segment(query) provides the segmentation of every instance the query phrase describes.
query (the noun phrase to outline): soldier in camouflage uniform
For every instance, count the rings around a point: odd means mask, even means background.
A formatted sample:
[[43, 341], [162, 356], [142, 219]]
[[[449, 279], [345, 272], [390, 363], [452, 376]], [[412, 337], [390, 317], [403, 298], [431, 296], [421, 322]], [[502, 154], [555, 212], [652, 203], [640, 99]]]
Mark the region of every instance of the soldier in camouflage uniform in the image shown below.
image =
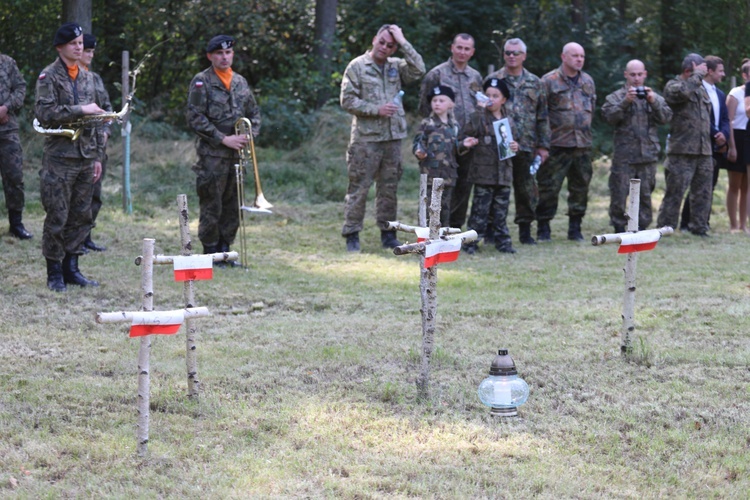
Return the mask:
[[[660, 150], [657, 126], [668, 123], [672, 117], [672, 111], [663, 98], [656, 93], [649, 87], [644, 87], [644, 82], [647, 76], [645, 66], [640, 60], [631, 60], [626, 66], [624, 74], [626, 81], [624, 87], [607, 96], [602, 110], [603, 119], [614, 126], [614, 152], [609, 180], [611, 201], [609, 209], [610, 220], [616, 233], [624, 232], [628, 223], [626, 201], [630, 188], [630, 179], [640, 179], [639, 219], [638, 224], [639, 231], [645, 229], [652, 223], [652, 210], [651, 195], [655, 186], [658, 154]], [[637, 88], [643, 88], [643, 93], [637, 93]]]
[[588, 189], [592, 174], [591, 152], [592, 138], [591, 124], [596, 101], [594, 80], [582, 70], [585, 58], [584, 49], [579, 44], [572, 42], [565, 45], [561, 56], [562, 62], [560, 67], [544, 75], [542, 79], [548, 102], [548, 114], [551, 133], [550, 159], [540, 167], [537, 176], [539, 191], [539, 203], [537, 207], [537, 218], [538, 222], [537, 237], [538, 241], [551, 241], [550, 222], [556, 214], [559, 195], [564, 179], [568, 179], [568, 214], [569, 218], [568, 239], [582, 242], [581, 223], [586, 211], [588, 198]]
[[[482, 89], [482, 78], [480, 73], [467, 64], [475, 53], [475, 42], [473, 37], [468, 34], [462, 33], [455, 36], [451, 45], [451, 57], [445, 62], [440, 64], [429, 71], [424, 78], [421, 85], [419, 113], [426, 118], [431, 112], [430, 99], [432, 89], [441, 85], [451, 88], [455, 96], [455, 106], [453, 113], [460, 130], [468, 121], [468, 117], [477, 110], [476, 92]], [[458, 157], [458, 175], [453, 189], [449, 227], [462, 227], [466, 220], [472, 185], [467, 181], [471, 158], [471, 154]]]
[[[387, 221], [397, 219], [397, 186], [402, 173], [401, 156], [401, 143], [407, 132], [407, 126], [403, 106], [393, 102], [403, 84], [416, 81], [426, 72], [422, 58], [405, 38], [401, 29], [395, 25], [383, 25], [372, 40], [372, 49], [351, 61], [345, 71], [341, 84], [340, 103], [343, 109], [353, 115], [350, 140], [346, 156], [349, 181], [344, 210], [345, 221], [341, 233], [346, 239], [347, 251], [360, 252], [359, 233], [363, 228], [367, 196], [372, 182], [376, 181], [376, 221], [381, 230], [381, 243], [384, 248], [393, 248], [400, 245], [393, 231], [387, 230]], [[391, 57], [400, 46], [404, 54], [404, 59]]]
[[[471, 115], [469, 121], [463, 129], [459, 137], [460, 142], [459, 153], [463, 153], [469, 148], [473, 148], [472, 162], [469, 177], [474, 186], [474, 194], [468, 228], [477, 232], [479, 239], [484, 238], [488, 231], [490, 220], [492, 225], [493, 242], [497, 250], [504, 253], [517, 253], [513, 247], [507, 225], [507, 220], [513, 172], [512, 163], [509, 158], [501, 160], [498, 151], [498, 144], [493, 123], [504, 118], [503, 106], [511, 94], [503, 79], [491, 78], [484, 83], [484, 89], [487, 96], [492, 100], [492, 104], [485, 109], [481, 109]], [[479, 249], [475, 241], [466, 245], [463, 249], [472, 255]], [[511, 141], [509, 147], [512, 152], [517, 152], [519, 148], [517, 141]], [[473, 139], [472, 143], [467, 143], [467, 139]]]
[[[92, 211], [92, 228], [96, 226], [96, 220], [102, 205], [102, 182], [106, 174], [107, 161], [106, 146], [108, 139], [111, 135], [111, 125], [108, 121], [100, 124], [97, 130], [97, 140], [101, 142], [104, 152], [102, 159], [102, 172], [100, 177], [94, 184], [91, 207]], [[86, 71], [90, 71], [90, 66], [94, 56], [97, 42], [94, 35], [85, 33], [84, 36], [84, 50], [79, 65]], [[94, 78], [96, 90], [96, 103], [103, 109], [108, 112], [112, 112], [113, 110], [110, 99], [99, 74], [91, 71], [91, 74]], [[99, 252], [105, 251], [106, 247], [96, 244], [91, 237], [90, 231], [83, 243], [84, 252], [91, 250]]]
[[708, 217], [711, 205], [713, 167], [711, 133], [712, 106], [701, 80], [707, 71], [705, 60], [698, 54], [689, 54], [683, 61], [681, 74], [667, 83], [664, 90], [664, 98], [673, 111], [667, 161], [666, 191], [660, 209], [657, 222], [658, 226], [677, 226], [680, 208], [686, 189], [690, 187], [689, 196], [691, 211], [688, 227], [691, 233], [701, 236], [708, 236]]
[[535, 177], [530, 173], [530, 167], [535, 157], [539, 156], [543, 164], [548, 159], [550, 143], [550, 132], [547, 111], [547, 100], [541, 80], [523, 67], [526, 56], [527, 45], [520, 39], [514, 38], [506, 41], [504, 48], [504, 67], [486, 77], [504, 79], [509, 88], [511, 96], [505, 106], [514, 125], [519, 151], [512, 159], [513, 167], [513, 187], [516, 213], [514, 221], [519, 227], [519, 239], [522, 244], [537, 244], [531, 235], [531, 224], [536, 218], [536, 209], [538, 201], [538, 190]]
[[6, 55], [0, 54], [0, 173], [2, 180], [10, 226], [10, 234], [23, 240], [32, 238], [32, 234], [26, 230], [22, 222], [22, 214], [25, 202], [23, 175], [23, 154], [18, 132], [18, 123], [15, 115], [23, 106], [26, 90], [26, 83], [15, 62], [12, 58]]
[[211, 63], [210, 67], [194, 76], [190, 84], [188, 100], [187, 119], [190, 128], [198, 135], [196, 142], [198, 161], [192, 168], [196, 175], [196, 187], [200, 205], [199, 229], [198, 236], [203, 245], [204, 253], [226, 252], [234, 241], [240, 221], [235, 164], [239, 163], [239, 151], [248, 146], [249, 140], [243, 135], [235, 134], [235, 123], [239, 118], [246, 117], [252, 122], [252, 136], [257, 137], [260, 126], [260, 110], [246, 79], [232, 70], [234, 38], [219, 34], [208, 42], [206, 52]]
[[96, 103], [96, 92], [94, 80], [90, 73], [80, 70], [78, 65], [83, 49], [83, 31], [77, 24], [67, 23], [60, 27], [53, 42], [60, 57], [40, 73], [36, 85], [35, 115], [43, 127], [50, 129], [75, 127], [83, 130], [76, 142], [63, 135], [48, 135], [45, 140], [40, 183], [41, 198], [46, 214], [43, 231], [42, 250], [47, 262], [47, 287], [55, 291], [66, 291], [66, 284], [75, 284], [81, 286], [98, 286], [97, 282], [83, 277], [78, 267], [78, 258], [82, 251], [82, 244], [91, 229], [91, 204], [93, 185], [100, 177], [103, 149], [96, 136], [96, 124], [68, 125], [87, 116], [105, 112]]

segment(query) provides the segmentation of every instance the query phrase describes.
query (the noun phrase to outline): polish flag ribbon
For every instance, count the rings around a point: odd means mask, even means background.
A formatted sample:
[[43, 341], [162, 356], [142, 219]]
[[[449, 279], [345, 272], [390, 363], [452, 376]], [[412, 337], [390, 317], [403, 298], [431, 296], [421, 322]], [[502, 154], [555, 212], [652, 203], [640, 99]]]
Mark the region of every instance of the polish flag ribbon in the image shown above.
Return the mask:
[[132, 313], [132, 322], [130, 332], [130, 337], [137, 337], [155, 334], [176, 334], [184, 321], [184, 310], [173, 310], [171, 311], [141, 311]]
[[460, 253], [462, 242], [461, 238], [444, 239], [433, 240], [425, 244], [425, 253], [424, 268], [426, 269], [438, 264], [456, 261]]
[[175, 256], [173, 259], [175, 281], [206, 280], [211, 280], [213, 275], [213, 256], [210, 254], [198, 254], [200, 255], [182, 256]]
[[623, 234], [621, 237], [621, 242], [618, 251], [621, 254], [653, 250], [661, 237], [661, 232], [657, 229], [650, 229], [633, 233]]
[[[429, 232], [430, 232], [429, 228], [416, 226], [418, 227], [414, 227], [414, 230], [417, 236], [417, 243], [425, 241], [429, 239]], [[446, 233], [446, 228], [441, 227], [439, 231], [439, 236], [443, 237]]]

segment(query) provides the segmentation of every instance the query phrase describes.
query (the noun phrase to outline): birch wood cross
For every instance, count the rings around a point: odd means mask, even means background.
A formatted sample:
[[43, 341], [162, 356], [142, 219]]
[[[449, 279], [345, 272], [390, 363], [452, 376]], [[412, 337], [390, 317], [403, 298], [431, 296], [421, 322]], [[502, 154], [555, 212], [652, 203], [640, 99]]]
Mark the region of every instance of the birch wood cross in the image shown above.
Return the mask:
[[[442, 178], [433, 179], [432, 192], [429, 209], [429, 232], [428, 237], [425, 241], [399, 246], [393, 249], [394, 255], [418, 254], [420, 258], [420, 282], [422, 333], [422, 354], [421, 371], [416, 382], [419, 399], [426, 400], [429, 396], [429, 389], [430, 361], [434, 346], [435, 321], [437, 310], [437, 267], [438, 258], [435, 265], [425, 265], [426, 257], [429, 247], [439, 245], [449, 239], [456, 240], [459, 252], [461, 243], [474, 241], [478, 238], [476, 231], [460, 232], [460, 229], [446, 228], [442, 236], [440, 225], [441, 199], [444, 188], [444, 182]], [[426, 223], [425, 219], [426, 191], [427, 176], [423, 173], [420, 180], [420, 224]], [[415, 234], [424, 227], [409, 226], [396, 221], [388, 221], [389, 228]]]
[[632, 335], [635, 330], [634, 316], [636, 283], [637, 251], [652, 250], [661, 237], [673, 234], [673, 228], [667, 226], [657, 229], [638, 231], [640, 183], [640, 179], [631, 179], [630, 183], [627, 232], [623, 233], [596, 235], [592, 237], [592, 245], [596, 246], [605, 244], [620, 243], [620, 253], [628, 253], [624, 269], [625, 279], [621, 334], [621, 353], [625, 356], [632, 354]]

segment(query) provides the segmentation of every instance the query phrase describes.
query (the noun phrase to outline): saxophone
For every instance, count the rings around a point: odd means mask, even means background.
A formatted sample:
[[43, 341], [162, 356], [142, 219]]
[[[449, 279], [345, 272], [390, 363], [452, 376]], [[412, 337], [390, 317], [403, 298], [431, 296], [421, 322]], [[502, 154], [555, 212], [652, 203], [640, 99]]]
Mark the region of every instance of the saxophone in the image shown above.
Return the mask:
[[113, 112], [90, 115], [85, 115], [78, 119], [57, 128], [44, 128], [36, 117], [33, 121], [33, 127], [35, 131], [43, 135], [60, 136], [68, 137], [73, 141], [77, 140], [85, 127], [95, 126], [102, 123], [114, 121], [121, 123], [124, 117], [129, 112], [130, 102], [128, 100], [122, 110], [118, 112]]

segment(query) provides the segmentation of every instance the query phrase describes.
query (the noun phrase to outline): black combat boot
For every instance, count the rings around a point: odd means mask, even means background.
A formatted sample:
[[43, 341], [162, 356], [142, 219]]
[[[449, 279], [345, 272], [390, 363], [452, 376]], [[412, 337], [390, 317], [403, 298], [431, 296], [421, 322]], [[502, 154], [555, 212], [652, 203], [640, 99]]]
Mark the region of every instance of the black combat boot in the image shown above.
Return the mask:
[[[218, 249], [218, 251], [226, 253], [230, 252], [230, 245], [222, 239], [220, 238]], [[231, 261], [223, 261], [224, 266], [220, 266], [223, 267], [227, 266], [230, 267], [241, 267], [241, 263], [236, 260]]]
[[531, 223], [519, 223], [519, 240], [521, 244], [532, 245], [536, 245], [537, 243], [535, 239], [531, 235]]
[[614, 224], [614, 233], [622, 233], [626, 232], [626, 228], [624, 225]]
[[383, 248], [392, 249], [396, 247], [402, 244], [397, 239], [395, 235], [395, 231], [381, 231], [381, 241]]
[[64, 282], [67, 284], [74, 284], [83, 287], [89, 286], [96, 287], [100, 285], [96, 280], [91, 280], [82, 275], [78, 266], [78, 254], [66, 254], [62, 264], [62, 271]]
[[[222, 251], [220, 247], [220, 243], [216, 245], [209, 245], [203, 244], [203, 254], [211, 254], [218, 253]], [[213, 267], [221, 268], [226, 267], [226, 262], [222, 261], [217, 262], [213, 262]]]
[[46, 259], [47, 265], [47, 285], [48, 289], [58, 292], [63, 292], [67, 290], [63, 277], [62, 264], [60, 261], [49, 259]]
[[360, 252], [360, 248], [359, 233], [355, 232], [344, 236], [346, 239], [346, 246], [348, 252]]
[[582, 216], [571, 216], [569, 219], [568, 238], [569, 240], [581, 242], [585, 240], [581, 232], [581, 228]]
[[495, 244], [496, 250], [502, 253], [515, 254], [516, 252], [512, 245], [510, 238], [500, 240], [496, 240]]
[[22, 222], [22, 212], [17, 210], [9, 210], [9, 216], [10, 234], [19, 239], [24, 240], [33, 238], [33, 234], [27, 231]]
[[551, 241], [551, 234], [550, 225], [548, 220], [538, 220], [537, 237], [537, 242], [547, 242]]
[[84, 241], [83, 246], [85, 249], [90, 250], [97, 252], [102, 252], [106, 251], [106, 246], [96, 244], [91, 238], [90, 232]]

